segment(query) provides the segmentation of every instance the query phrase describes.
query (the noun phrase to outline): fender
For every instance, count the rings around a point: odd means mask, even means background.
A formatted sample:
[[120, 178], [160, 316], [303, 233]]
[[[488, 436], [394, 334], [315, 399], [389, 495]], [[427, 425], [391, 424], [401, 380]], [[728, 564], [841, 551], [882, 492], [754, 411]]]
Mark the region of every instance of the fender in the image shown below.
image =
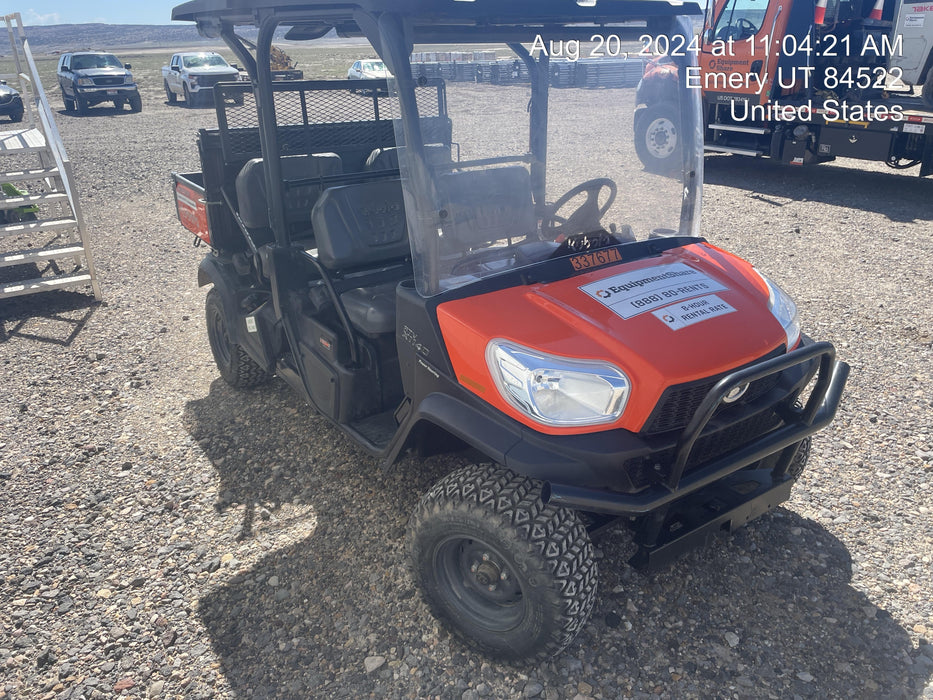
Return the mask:
[[[480, 452], [490, 460], [523, 475], [542, 480], [559, 479], [569, 471], [585, 483], [599, 482], [586, 460], [576, 459], [572, 452], [559, 452], [551, 449], [551, 445], [540, 443], [529, 429], [503, 414], [490, 412], [488, 405], [472, 405], [480, 402], [465, 393], [462, 398], [445, 393], [429, 393], [407, 416], [394, 441], [387, 450], [383, 465], [386, 472], [395, 464], [399, 455], [419, 429], [436, 429], [441, 430]], [[549, 436], [543, 436], [545, 443]]]
[[234, 323], [228, 323], [228, 332], [231, 336], [231, 341], [236, 344], [243, 345], [241, 336], [243, 335], [237, 310], [235, 273], [229, 265], [225, 265], [212, 255], [207, 255], [202, 260], [198, 268], [197, 282], [200, 288], [210, 284], [219, 292], [227, 319], [238, 320]]

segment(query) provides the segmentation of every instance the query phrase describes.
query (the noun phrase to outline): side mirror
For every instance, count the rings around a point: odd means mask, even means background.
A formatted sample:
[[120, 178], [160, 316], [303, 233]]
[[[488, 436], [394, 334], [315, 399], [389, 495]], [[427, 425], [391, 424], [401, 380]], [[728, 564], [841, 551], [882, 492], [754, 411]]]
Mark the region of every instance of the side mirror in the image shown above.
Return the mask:
[[180, 72], [180, 67], [176, 65], [172, 66], [171, 65], [171, 70], [175, 71], [176, 72]]
[[124, 67], [127, 70], [131, 70], [132, 68], [132, 67], [130, 63], [126, 63], [125, 62]]

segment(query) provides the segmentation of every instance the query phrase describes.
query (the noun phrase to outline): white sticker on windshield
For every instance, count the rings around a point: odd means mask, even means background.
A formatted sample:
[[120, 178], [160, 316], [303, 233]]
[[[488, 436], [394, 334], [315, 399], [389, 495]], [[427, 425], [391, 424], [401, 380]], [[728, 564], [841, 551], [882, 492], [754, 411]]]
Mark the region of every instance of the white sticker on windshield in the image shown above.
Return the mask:
[[671, 263], [620, 274], [578, 288], [597, 300], [623, 318], [628, 319], [679, 300], [691, 298], [729, 289], [701, 272], [683, 263]]
[[699, 322], [737, 311], [716, 295], [712, 294], [699, 298], [674, 304], [652, 312], [652, 314], [673, 330], [679, 330]]

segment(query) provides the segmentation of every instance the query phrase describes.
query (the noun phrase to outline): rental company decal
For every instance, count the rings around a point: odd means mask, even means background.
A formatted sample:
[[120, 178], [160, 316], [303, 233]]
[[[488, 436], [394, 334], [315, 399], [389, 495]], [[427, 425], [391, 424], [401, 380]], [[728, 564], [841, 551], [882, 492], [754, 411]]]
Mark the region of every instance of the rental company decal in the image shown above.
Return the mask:
[[671, 263], [620, 274], [578, 288], [595, 299], [624, 319], [628, 319], [678, 301], [727, 290], [723, 285], [701, 272], [683, 263]]

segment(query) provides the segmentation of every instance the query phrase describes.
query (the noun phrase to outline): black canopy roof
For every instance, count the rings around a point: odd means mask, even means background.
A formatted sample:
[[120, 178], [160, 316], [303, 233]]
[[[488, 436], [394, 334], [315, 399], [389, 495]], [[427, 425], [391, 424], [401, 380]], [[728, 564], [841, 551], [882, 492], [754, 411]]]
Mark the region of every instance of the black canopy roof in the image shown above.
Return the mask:
[[330, 0], [192, 0], [173, 8], [172, 20], [197, 22], [202, 32], [215, 33], [220, 24], [245, 25], [258, 24], [263, 17], [274, 14], [281, 24], [293, 26], [287, 38], [308, 39], [320, 37], [333, 27], [343, 36], [362, 36], [356, 13], [398, 13], [412, 20], [414, 42], [465, 41], [505, 41], [526, 39], [530, 29], [537, 27], [553, 35], [577, 34], [585, 38], [600, 28], [609, 28], [629, 22], [679, 14], [701, 14], [701, 9], [695, 1], [661, 0]]

